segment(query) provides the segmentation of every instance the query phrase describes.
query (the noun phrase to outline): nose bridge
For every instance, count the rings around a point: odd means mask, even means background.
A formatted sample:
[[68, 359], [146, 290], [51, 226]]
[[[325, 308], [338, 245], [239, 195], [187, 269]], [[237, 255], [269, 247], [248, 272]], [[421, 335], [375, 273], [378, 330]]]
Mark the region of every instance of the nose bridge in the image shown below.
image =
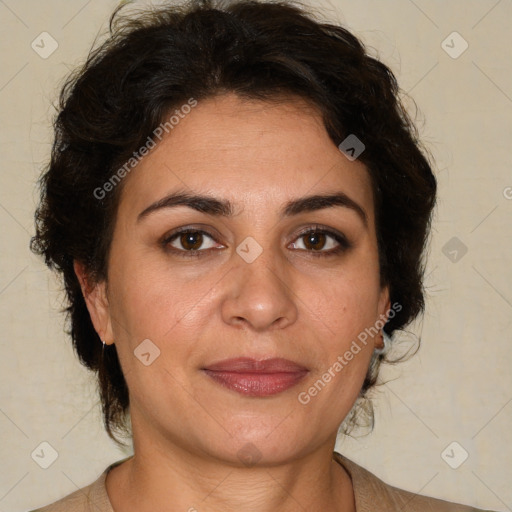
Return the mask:
[[251, 284], [251, 281], [259, 285], [258, 289], [270, 291], [273, 289], [277, 292], [282, 292], [287, 288], [286, 277], [286, 270], [280, 256], [275, 248], [266, 247], [254, 260], [250, 261], [243, 260], [239, 265], [241, 267], [240, 272], [243, 276], [241, 284]]
[[283, 327], [295, 321], [297, 313], [286, 263], [277, 249], [261, 246], [254, 240], [247, 239], [237, 247], [237, 253], [232, 256], [238, 260], [232, 272], [230, 288], [223, 305], [223, 316], [225, 321], [234, 325], [247, 324], [256, 330], [263, 330], [272, 326]]

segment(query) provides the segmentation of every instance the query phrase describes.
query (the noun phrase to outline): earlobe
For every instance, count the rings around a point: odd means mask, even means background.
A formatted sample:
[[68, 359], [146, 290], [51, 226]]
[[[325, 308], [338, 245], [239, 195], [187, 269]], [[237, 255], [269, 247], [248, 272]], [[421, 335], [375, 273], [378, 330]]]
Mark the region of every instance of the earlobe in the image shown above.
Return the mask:
[[107, 344], [111, 344], [114, 337], [113, 334], [108, 299], [106, 293], [106, 281], [95, 283], [90, 283], [88, 274], [84, 265], [76, 260], [73, 263], [75, 273], [79, 281], [83, 296], [94, 327], [100, 339], [104, 340]]

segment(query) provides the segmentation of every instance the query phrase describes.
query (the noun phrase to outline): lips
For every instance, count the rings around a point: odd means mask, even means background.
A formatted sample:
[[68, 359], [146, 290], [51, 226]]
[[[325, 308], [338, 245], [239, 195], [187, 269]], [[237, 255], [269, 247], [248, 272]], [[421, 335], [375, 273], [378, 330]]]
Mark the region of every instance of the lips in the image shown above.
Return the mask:
[[306, 371], [308, 369], [289, 360], [281, 358], [274, 358], [262, 360], [257, 360], [250, 358], [245, 358], [241, 358], [229, 359], [208, 365], [205, 369], [213, 371], [248, 373], [276, 373], [291, 372]]
[[292, 361], [280, 358], [274, 358], [262, 360], [257, 360], [249, 358], [235, 358], [213, 363], [202, 369], [206, 375], [222, 386], [246, 396], [259, 397], [272, 396], [291, 388], [304, 378], [308, 372], [307, 368]]

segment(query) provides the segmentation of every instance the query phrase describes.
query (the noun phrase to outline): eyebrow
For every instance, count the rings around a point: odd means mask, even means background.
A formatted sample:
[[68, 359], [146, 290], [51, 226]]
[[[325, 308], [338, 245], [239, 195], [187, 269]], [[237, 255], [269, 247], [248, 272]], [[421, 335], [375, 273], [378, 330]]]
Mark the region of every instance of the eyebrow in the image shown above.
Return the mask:
[[[233, 217], [235, 214], [235, 209], [233, 203], [228, 200], [220, 199], [211, 196], [200, 194], [194, 194], [179, 191], [168, 195], [151, 204], [140, 213], [137, 218], [137, 223], [152, 213], [163, 209], [167, 209], [180, 206], [185, 206], [200, 212], [214, 216]], [[331, 194], [307, 196], [292, 200], [286, 203], [280, 211], [280, 217], [282, 218], [294, 216], [302, 213], [311, 212], [328, 208], [339, 207], [344, 207], [352, 210], [359, 216], [365, 226], [368, 227], [368, 217], [365, 211], [358, 203], [342, 192], [337, 192]]]

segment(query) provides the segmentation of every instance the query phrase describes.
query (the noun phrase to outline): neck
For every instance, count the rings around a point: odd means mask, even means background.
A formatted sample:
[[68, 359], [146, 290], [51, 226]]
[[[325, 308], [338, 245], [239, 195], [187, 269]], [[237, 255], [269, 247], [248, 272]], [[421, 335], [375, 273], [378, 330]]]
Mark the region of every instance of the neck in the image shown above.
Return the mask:
[[147, 512], [157, 510], [164, 512], [211, 512], [221, 510], [225, 512], [241, 512], [257, 510], [261, 512], [294, 512], [298, 511], [319, 512], [355, 512], [353, 489], [349, 475], [341, 465], [332, 459], [333, 446], [328, 445], [306, 456], [271, 466], [259, 465], [247, 467], [226, 463], [214, 458], [183, 451], [175, 446], [162, 451], [156, 443], [142, 447], [136, 445], [134, 456], [108, 473], [106, 485], [110, 500], [115, 511], [132, 512]]

